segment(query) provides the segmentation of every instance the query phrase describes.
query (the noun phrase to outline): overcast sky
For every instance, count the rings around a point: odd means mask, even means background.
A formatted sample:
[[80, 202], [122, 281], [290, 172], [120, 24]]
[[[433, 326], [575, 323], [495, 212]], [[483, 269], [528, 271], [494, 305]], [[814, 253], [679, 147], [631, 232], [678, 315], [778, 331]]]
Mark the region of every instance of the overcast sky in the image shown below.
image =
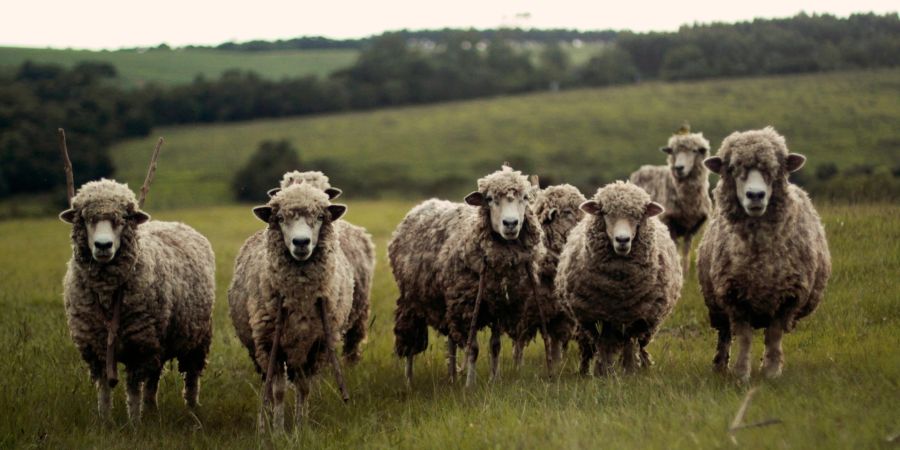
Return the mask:
[[176, 46], [262, 39], [269, 40], [307, 35], [321, 35], [336, 38], [363, 37], [388, 30], [454, 27], [493, 28], [503, 26], [518, 26], [527, 28], [626, 29], [639, 31], [676, 29], [683, 24], [719, 21], [731, 22], [761, 17], [787, 17], [802, 11], [824, 13], [846, 16], [855, 12], [897, 12], [898, 1], [872, 0], [837, 1], [761, 0], [733, 2], [718, 0], [632, 1], [611, 2], [560, 0], [535, 1], [473, 0], [427, 1], [423, 0], [313, 1], [284, 1], [262, 0], [235, 2], [219, 0], [156, 0], [152, 1], [106, 0], [21, 0], [7, 3], [0, 18], [0, 45], [41, 47], [110, 48], [156, 45], [163, 42]]

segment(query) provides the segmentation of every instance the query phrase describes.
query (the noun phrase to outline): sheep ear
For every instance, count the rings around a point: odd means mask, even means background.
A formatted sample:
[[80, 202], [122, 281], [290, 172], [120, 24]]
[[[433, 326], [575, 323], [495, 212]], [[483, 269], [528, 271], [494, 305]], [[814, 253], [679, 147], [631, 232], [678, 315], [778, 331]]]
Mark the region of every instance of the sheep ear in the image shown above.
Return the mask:
[[711, 171], [720, 175], [723, 164], [723, 161], [721, 157], [717, 156], [712, 157], [708, 158], [703, 161], [704, 165]]
[[540, 188], [539, 177], [538, 175], [531, 175], [529, 178], [529, 180], [532, 186], [535, 187]]
[[482, 206], [484, 203], [484, 195], [478, 191], [474, 191], [466, 196], [464, 200], [466, 204], [473, 206]]
[[347, 209], [347, 206], [342, 204], [332, 204], [327, 207], [330, 213], [331, 219], [332, 221], [337, 220], [344, 215]]
[[655, 202], [650, 202], [646, 207], [644, 217], [647, 218], [655, 216], [660, 214], [665, 211], [664, 207], [659, 204]]
[[804, 155], [796, 153], [791, 153], [787, 156], [786, 163], [786, 168], [788, 172], [794, 172], [798, 170], [804, 166], [806, 159]]
[[253, 208], [253, 212], [255, 216], [265, 223], [269, 223], [271, 216], [273, 212], [273, 207], [266, 205], [258, 206]]
[[64, 211], [59, 214], [59, 219], [64, 222], [70, 224], [74, 223], [75, 218], [76, 214], [76, 211], [73, 207]]
[[659, 150], [664, 153], [668, 154], [672, 154], [672, 148], [667, 146], [665, 147], [661, 147]]
[[342, 190], [338, 188], [332, 187], [328, 188], [324, 191], [328, 196], [330, 200], [333, 200], [337, 198], [342, 194]]
[[275, 196], [277, 193], [281, 191], [281, 190], [280, 186], [279, 188], [274, 188], [267, 191], [267, 194], [270, 198]]
[[595, 200], [589, 200], [582, 203], [578, 208], [586, 213], [599, 216], [602, 215], [602, 207], [600, 203]]
[[141, 211], [142, 210], [137, 210], [129, 215], [129, 219], [133, 221], [138, 225], [142, 224], [150, 220], [151, 216], [145, 212]]

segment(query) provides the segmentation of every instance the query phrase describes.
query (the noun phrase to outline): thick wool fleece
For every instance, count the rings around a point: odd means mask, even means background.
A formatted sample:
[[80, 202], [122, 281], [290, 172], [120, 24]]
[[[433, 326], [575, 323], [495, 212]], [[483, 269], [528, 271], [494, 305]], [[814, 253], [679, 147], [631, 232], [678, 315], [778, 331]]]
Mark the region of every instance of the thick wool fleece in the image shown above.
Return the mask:
[[[760, 130], [733, 133], [724, 140], [718, 154], [723, 160], [722, 175], [714, 191], [717, 208], [698, 249], [698, 270], [701, 287], [709, 313], [712, 328], [728, 330], [730, 321], [748, 322], [755, 328], [768, 327], [776, 318], [790, 332], [797, 320], [813, 312], [822, 299], [831, 270], [831, 260], [824, 230], [820, 219], [807, 194], [801, 188], [789, 183], [785, 163], [788, 151], [784, 138], [770, 127]], [[760, 217], [751, 217], [745, 213], [736, 194], [735, 179], [752, 169], [759, 169], [765, 178], [772, 181], [772, 194], [765, 213]]]
[[[410, 356], [425, 351], [428, 341], [427, 326], [431, 326], [460, 346], [466, 342], [479, 284], [479, 276], [485, 266], [485, 289], [477, 325], [478, 330], [490, 324], [515, 337], [524, 305], [532, 301], [534, 294], [528, 272], [536, 274], [537, 264], [544, 252], [539, 224], [532, 210], [527, 207], [519, 237], [513, 241], [507, 241], [495, 234], [491, 226], [488, 205], [478, 207], [433, 199], [420, 204], [410, 211], [394, 232], [388, 251], [394, 276], [400, 291], [395, 318], [395, 351], [398, 356]], [[505, 168], [478, 180], [478, 190], [486, 196], [500, 197], [509, 194], [531, 193], [532, 186], [520, 172]]]
[[651, 199], [664, 207], [665, 211], [658, 219], [667, 226], [673, 239], [685, 236], [691, 237], [698, 232], [711, 213], [712, 206], [709, 194], [708, 170], [703, 164], [704, 155], [698, 154], [694, 160], [694, 164], [688, 177], [680, 180], [673, 175], [671, 167], [674, 163], [674, 153], [680, 149], [695, 150], [709, 148], [709, 143], [701, 133], [675, 134], [669, 138], [668, 145], [674, 152], [667, 157], [668, 165], [662, 166], [645, 165], [630, 175], [630, 181], [646, 190], [650, 195]]
[[[71, 235], [73, 252], [64, 281], [64, 297], [67, 320], [72, 339], [90, 369], [92, 379], [96, 381], [104, 377], [107, 337], [107, 320], [111, 317], [113, 293], [121, 287], [123, 291], [118, 339], [115, 353], [116, 361], [124, 363], [129, 377], [138, 380], [158, 380], [165, 361], [177, 358], [180, 371], [196, 376], [204, 369], [212, 335], [211, 311], [215, 296], [214, 255], [209, 242], [195, 230], [181, 223], [151, 221], [138, 226], [126, 216], [138, 209], [134, 194], [126, 185], [105, 179], [84, 184], [73, 199], [73, 207], [76, 211]], [[104, 264], [93, 261], [87, 239], [87, 222], [100, 216], [124, 223], [120, 246], [113, 260]]]
[[600, 188], [593, 198], [602, 205], [602, 214], [614, 217], [627, 217], [640, 221], [628, 255], [622, 256], [615, 253], [606, 231], [604, 217], [588, 214], [570, 233], [559, 263], [556, 280], [557, 294], [571, 306], [574, 315], [583, 330], [595, 330], [598, 323], [621, 330], [626, 338], [637, 338], [643, 347], [650, 341], [661, 323], [672, 311], [680, 296], [682, 277], [679, 256], [666, 228], [656, 217], [644, 218], [646, 206], [651, 200], [647, 193], [633, 184], [618, 182]]
[[550, 337], [564, 343], [571, 339], [575, 330], [575, 323], [569, 308], [554, 292], [554, 283], [558, 262], [569, 232], [584, 216], [584, 212], [578, 208], [586, 199], [576, 187], [566, 184], [549, 186], [538, 193], [532, 208], [542, 228], [542, 241], [546, 251], [539, 264], [540, 284], [538, 294], [541, 310], [538, 310], [535, 304], [527, 304], [521, 325], [520, 338], [527, 342], [534, 338], [541, 325], [541, 311], [547, 321], [547, 327]]
[[[344, 337], [343, 353], [351, 362], [360, 359], [360, 344], [366, 340], [369, 314], [370, 310], [370, 293], [375, 267], [375, 247], [371, 235], [363, 228], [342, 220], [334, 221], [335, 228], [340, 239], [340, 245], [353, 269], [354, 279], [353, 305], [349, 320], [351, 325]], [[294, 184], [306, 184], [324, 191], [332, 187], [328, 178], [324, 173], [317, 171], [292, 171], [284, 174], [280, 184], [281, 189]]]
[[[268, 204], [273, 210], [268, 227], [252, 235], [240, 249], [236, 262], [233, 280], [228, 293], [231, 318], [241, 342], [246, 346], [258, 370], [267, 367], [273, 340], [277, 313], [277, 298], [281, 298], [284, 312], [279, 356], [284, 360], [290, 379], [315, 375], [326, 360], [327, 352], [326, 343], [334, 346], [347, 331], [353, 299], [353, 271], [340, 246], [336, 228], [330, 219], [326, 208], [330, 204], [327, 195], [312, 186], [301, 184], [287, 187], [273, 197]], [[277, 217], [279, 211], [324, 214], [327, 218], [321, 227], [317, 247], [307, 261], [294, 261], [285, 245]], [[325, 335], [317, 303], [321, 299], [327, 303], [332, 336]]]

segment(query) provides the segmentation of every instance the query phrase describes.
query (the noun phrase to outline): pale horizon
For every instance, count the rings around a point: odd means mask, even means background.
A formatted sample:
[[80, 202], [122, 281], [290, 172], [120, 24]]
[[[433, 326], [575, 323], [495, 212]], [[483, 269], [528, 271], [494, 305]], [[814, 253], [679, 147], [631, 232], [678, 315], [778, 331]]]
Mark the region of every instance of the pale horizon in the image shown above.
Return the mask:
[[37, 0], [9, 7], [4, 19], [0, 21], [0, 46], [98, 50], [156, 46], [164, 43], [175, 48], [191, 45], [212, 46], [227, 42], [288, 39], [304, 36], [322, 36], [334, 39], [363, 38], [388, 31], [457, 28], [486, 29], [508, 27], [547, 29], [560, 28], [584, 31], [612, 30], [653, 31], [673, 31], [685, 25], [791, 17], [797, 14], [830, 14], [843, 18], [856, 13], [897, 13], [896, 3], [881, 0], [835, 1], [762, 0], [751, 4], [731, 4], [709, 0], [688, 0], [678, 3], [676, 10], [669, 2], [634, 2], [607, 8], [597, 2], [562, 0], [554, 2], [504, 0], [492, 2], [463, 0], [441, 5], [429, 5], [411, 0], [396, 0], [380, 2], [339, 2], [305, 7], [303, 3], [263, 0], [253, 3], [253, 8], [238, 8], [207, 0], [190, 1], [160, 0], [147, 10], [143, 6], [123, 8], [122, 3], [109, 0], [91, 0], [61, 3], [47, 0]]

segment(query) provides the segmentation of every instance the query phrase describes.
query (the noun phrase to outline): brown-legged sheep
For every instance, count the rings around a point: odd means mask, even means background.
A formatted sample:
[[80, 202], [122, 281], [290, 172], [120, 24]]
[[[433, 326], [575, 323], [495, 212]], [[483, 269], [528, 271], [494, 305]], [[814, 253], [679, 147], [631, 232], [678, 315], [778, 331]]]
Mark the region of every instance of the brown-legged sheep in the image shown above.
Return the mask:
[[254, 214], [269, 226], [252, 235], [243, 245], [236, 259], [234, 275], [228, 294], [231, 317], [239, 338], [247, 348], [258, 371], [265, 377], [275, 340], [280, 339], [273, 366], [270, 392], [263, 392], [263, 408], [260, 412], [260, 426], [266, 413], [272, 412], [272, 424], [277, 431], [283, 429], [285, 376], [294, 384], [298, 392], [294, 421], [299, 427], [305, 414], [310, 380], [327, 360], [329, 352], [348, 330], [353, 298], [353, 271], [341, 247], [334, 222], [346, 212], [345, 205], [331, 204], [326, 193], [309, 185], [302, 184], [287, 187], [278, 193], [265, 205], [254, 208]]
[[547, 187], [537, 192], [532, 208], [542, 228], [542, 242], [546, 251], [539, 264], [539, 277], [538, 300], [541, 304], [540, 311], [535, 303], [530, 303], [526, 306], [517, 340], [514, 344], [514, 359], [518, 367], [521, 363], [524, 348], [541, 329], [542, 314], [545, 318], [552, 354], [550, 360], [555, 363], [561, 360], [564, 347], [574, 334], [576, 325], [568, 307], [554, 292], [554, 281], [560, 254], [563, 250], [569, 232], [585, 215], [579, 206], [587, 200], [576, 187], [566, 184]]
[[659, 150], [667, 154], [668, 164], [663, 166], [645, 165], [630, 175], [630, 181], [646, 190], [650, 195], [652, 200], [660, 204], [665, 208], [665, 212], [659, 216], [659, 220], [667, 226], [673, 240], [682, 239], [681, 257], [685, 276], [689, 273], [691, 243], [694, 235], [698, 232], [711, 213], [712, 207], [709, 191], [708, 171], [702, 162], [709, 150], [709, 143], [702, 133], [691, 133], [689, 127], [685, 125], [669, 138], [667, 145]]
[[[175, 358], [185, 379], [184, 400], [190, 408], [198, 405], [199, 379], [205, 366], [212, 336], [212, 308], [215, 296], [214, 255], [208, 240], [193, 229], [181, 223], [154, 221], [139, 208], [134, 194], [126, 185], [110, 180], [86, 182], [72, 199], [72, 207], [59, 215], [62, 220], [72, 225], [72, 255], [64, 280], [65, 311], [70, 334], [84, 361], [88, 364], [91, 377], [98, 390], [98, 408], [102, 417], [108, 417], [111, 406], [111, 385], [115, 379], [108, 380], [105, 372], [108, 334], [116, 333], [114, 355], [115, 361], [125, 364], [128, 416], [133, 423], [140, 420], [142, 405], [156, 410], [158, 384], [165, 362]], [[115, 324], [118, 317], [117, 330], [108, 330], [108, 324]]]
[[[343, 346], [343, 355], [349, 363], [357, 363], [361, 356], [360, 346], [366, 339], [370, 308], [370, 293], [375, 267], [375, 246], [371, 236], [365, 229], [341, 219], [334, 222], [335, 227], [344, 253], [354, 270], [354, 281], [353, 306], [349, 320], [351, 325], [344, 337]], [[295, 184], [308, 184], [326, 193], [332, 201], [340, 196], [343, 191], [331, 185], [329, 179], [324, 173], [317, 171], [300, 172], [295, 170], [284, 174], [279, 187], [268, 191], [270, 198], [282, 189]]]
[[582, 347], [581, 371], [586, 374], [595, 351], [599, 353], [594, 374], [603, 375], [610, 373], [617, 353], [621, 350], [623, 367], [627, 372], [635, 368], [635, 340], [639, 347], [641, 366], [648, 367], [651, 361], [646, 348], [662, 322], [672, 311], [679, 298], [683, 280], [678, 252], [665, 226], [655, 216], [663, 212], [663, 208], [653, 201], [644, 190], [633, 184], [619, 181], [600, 188], [592, 199], [583, 203], [581, 208], [588, 214], [570, 233], [559, 263], [556, 280], [557, 293], [571, 308], [580, 328], [579, 342]]
[[724, 140], [716, 156], [706, 159], [706, 166], [721, 177], [714, 191], [717, 207], [698, 248], [698, 271], [701, 288], [708, 309], [711, 326], [718, 331], [717, 351], [713, 361], [716, 371], [727, 371], [732, 336], [737, 335], [739, 351], [733, 371], [744, 383], [750, 379], [750, 347], [754, 328], [765, 328], [765, 355], [761, 366], [764, 376], [779, 377], [783, 364], [782, 336], [793, 329], [797, 321], [813, 312], [822, 299], [831, 270], [830, 253], [821, 221], [807, 194], [788, 180], [789, 174], [801, 168], [805, 162], [805, 156], [789, 152], [784, 138], [770, 127], [760, 130], [733, 133]]
[[[456, 379], [456, 348], [466, 344], [470, 333], [485, 327], [491, 327], [490, 349], [492, 378], [497, 372], [501, 333], [515, 335], [524, 306], [534, 300], [538, 262], [543, 256], [540, 225], [529, 205], [533, 189], [527, 178], [519, 172], [505, 166], [500, 170], [477, 180], [478, 189], [465, 197], [466, 204], [431, 199], [413, 208], [397, 227], [389, 244], [388, 251], [394, 276], [400, 291], [395, 314], [395, 353], [406, 358], [406, 380], [411, 383], [413, 356], [425, 350], [428, 342], [428, 325], [448, 337], [448, 372], [451, 380]], [[478, 348], [476, 340], [466, 359], [467, 371], [466, 386], [471, 386], [475, 379], [475, 364]], [[483, 305], [475, 315], [475, 306], [479, 299], [483, 299]], [[474, 314], [477, 322], [473, 331], [470, 325]]]

